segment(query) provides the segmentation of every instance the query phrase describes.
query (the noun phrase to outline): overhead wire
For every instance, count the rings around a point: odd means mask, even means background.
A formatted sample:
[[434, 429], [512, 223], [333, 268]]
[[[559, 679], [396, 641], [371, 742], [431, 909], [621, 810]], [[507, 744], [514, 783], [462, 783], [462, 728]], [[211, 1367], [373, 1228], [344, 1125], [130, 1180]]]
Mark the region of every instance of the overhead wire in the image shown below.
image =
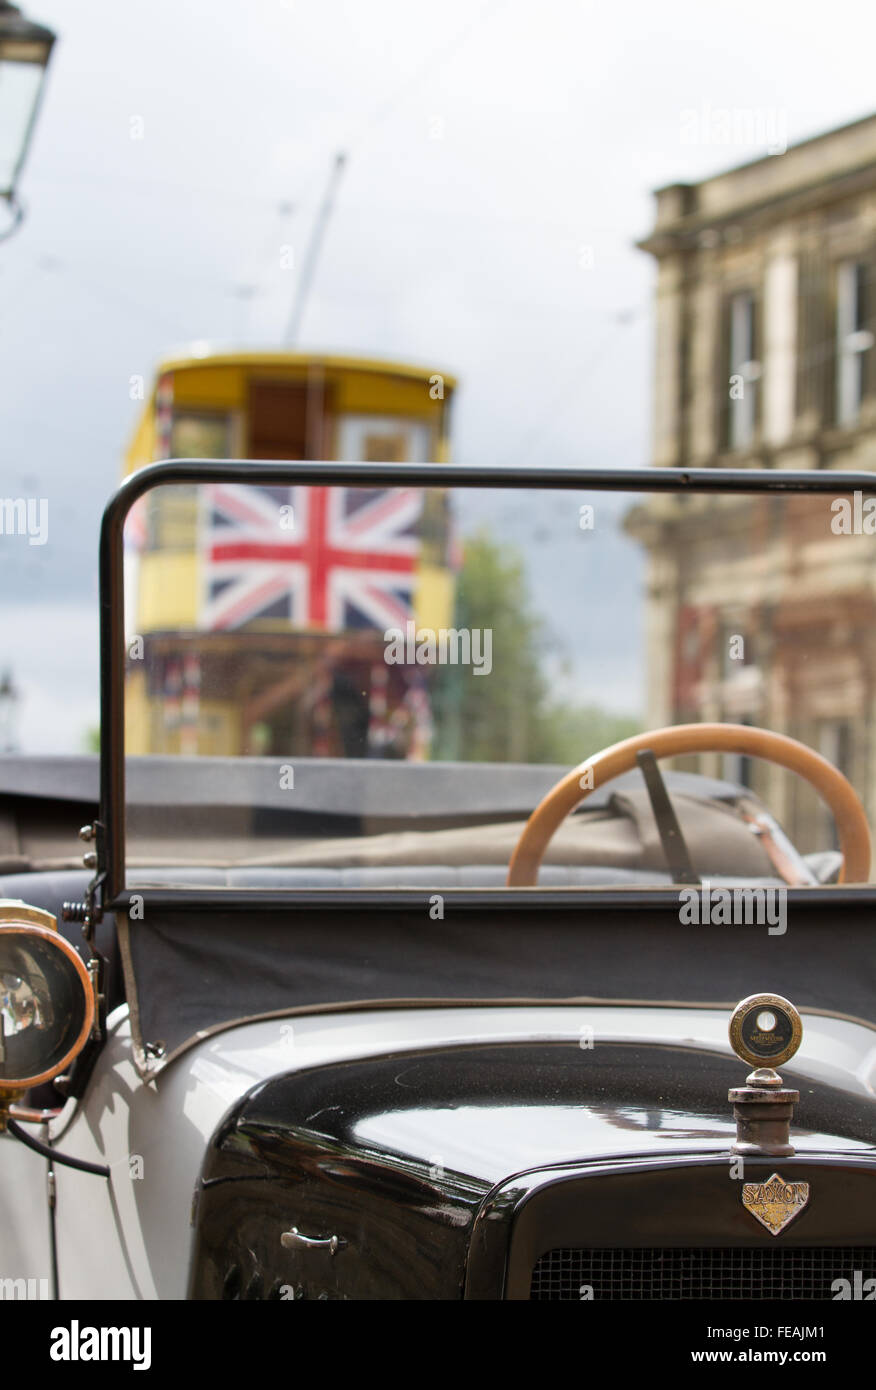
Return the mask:
[[[423, 62], [409, 74], [389, 97], [381, 100], [368, 117], [351, 127], [351, 138], [336, 143], [334, 175], [349, 161], [351, 151], [359, 149], [369, 133], [395, 109], [412, 88], [420, 89], [447, 61], [457, 53], [471, 35], [490, 14], [506, 4], [508, 0], [486, 0], [467, 25], [450, 38], [446, 44], [436, 52], [428, 54]], [[296, 299], [292, 309], [287, 333], [294, 333], [300, 323], [303, 309], [299, 288], [296, 286]], [[325, 215], [327, 202], [329, 216], [333, 210], [333, 195], [336, 184], [330, 181], [330, 188], [316, 212], [317, 220]], [[324, 226], [315, 233], [308, 250], [321, 250], [321, 240], [327, 230], [328, 216]], [[315, 261], [309, 255], [299, 275], [309, 274], [311, 281], [315, 273]], [[299, 195], [296, 207], [306, 201], [307, 194]], [[318, 176], [315, 171], [310, 180], [311, 187]], [[304, 285], [304, 294], [309, 290], [309, 284]]]
[[572, 390], [574, 383], [580, 379], [582, 374], [590, 374], [593, 367], [605, 360], [607, 349], [613, 342], [620, 329], [638, 321], [648, 311], [642, 305], [635, 309], [622, 311], [612, 314], [611, 327], [601, 340], [593, 353], [589, 354], [585, 362], [576, 362], [571, 372], [563, 378], [557, 391], [553, 394], [535, 426], [531, 429], [521, 444], [511, 455], [510, 462], [528, 460], [540, 438], [544, 435], [548, 415], [554, 425], [565, 412], [557, 410], [563, 400], [580, 402], [580, 396], [575, 396]]

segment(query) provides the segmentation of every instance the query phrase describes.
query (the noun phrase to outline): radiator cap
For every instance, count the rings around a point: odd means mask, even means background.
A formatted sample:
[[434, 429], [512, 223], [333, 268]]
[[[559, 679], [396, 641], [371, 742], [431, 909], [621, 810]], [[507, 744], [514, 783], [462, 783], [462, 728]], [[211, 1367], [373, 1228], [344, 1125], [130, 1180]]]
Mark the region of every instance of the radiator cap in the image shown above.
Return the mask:
[[756, 1068], [747, 1078], [745, 1086], [731, 1089], [727, 1097], [733, 1105], [737, 1131], [731, 1151], [742, 1155], [791, 1156], [794, 1152], [789, 1133], [795, 1105], [799, 1100], [799, 1091], [784, 1088], [782, 1078], [773, 1068], [788, 1061], [797, 1051], [802, 1040], [802, 1024], [797, 1008], [782, 996], [766, 993], [748, 996], [737, 1005], [730, 1018], [729, 1033], [731, 1045], [739, 1058]]

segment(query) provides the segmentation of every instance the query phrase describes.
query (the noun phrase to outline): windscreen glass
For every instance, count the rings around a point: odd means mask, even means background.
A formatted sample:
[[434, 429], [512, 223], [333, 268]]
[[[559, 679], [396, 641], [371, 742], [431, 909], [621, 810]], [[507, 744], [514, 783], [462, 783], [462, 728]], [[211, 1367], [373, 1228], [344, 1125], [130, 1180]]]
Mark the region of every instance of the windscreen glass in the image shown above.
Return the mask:
[[[158, 486], [134, 504], [125, 525], [125, 723], [128, 884], [265, 888], [499, 887], [533, 809], [576, 766], [580, 789], [546, 846], [528, 845], [540, 887], [677, 886], [682, 883], [812, 884], [838, 882], [854, 840], [856, 879], [867, 878], [854, 817], [876, 812], [876, 499], [857, 493], [724, 494], [489, 488], [275, 486], [207, 483]], [[642, 736], [677, 726], [734, 725], [710, 745], [650, 762], [646, 738], [611, 763], [621, 774], [606, 778], [600, 750]], [[826, 763], [839, 774], [830, 785], [850, 791], [839, 823], [805, 775]], [[768, 759], [761, 729], [803, 744], [794, 771]]]

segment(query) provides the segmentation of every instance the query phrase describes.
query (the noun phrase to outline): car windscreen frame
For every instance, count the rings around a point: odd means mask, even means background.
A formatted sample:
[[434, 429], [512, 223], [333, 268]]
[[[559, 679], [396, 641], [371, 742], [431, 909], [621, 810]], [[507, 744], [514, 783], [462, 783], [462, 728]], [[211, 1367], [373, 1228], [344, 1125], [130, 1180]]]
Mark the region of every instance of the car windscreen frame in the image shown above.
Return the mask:
[[[98, 921], [104, 910], [128, 909], [131, 895], [125, 873], [126, 822], [124, 693], [125, 677], [124, 585], [124, 525], [130, 509], [138, 499], [157, 486], [220, 483], [269, 486], [452, 487], [456, 489], [522, 489], [694, 494], [876, 494], [873, 474], [859, 471], [827, 471], [680, 469], [603, 470], [449, 464], [341, 463], [327, 461], [200, 460], [165, 460], [145, 466], [128, 476], [106, 506], [101, 524], [99, 556], [101, 746], [100, 750], [100, 805], [95, 837], [97, 864], [85, 909]], [[187, 888], [136, 889], [138, 895], [160, 906], [202, 910], [218, 906], [231, 911], [348, 906], [364, 898], [391, 908], [428, 898], [427, 889], [222, 889], [195, 887]], [[533, 907], [533, 903], [616, 909], [638, 904], [677, 910], [677, 888], [656, 886], [637, 888], [559, 888], [443, 889], [442, 895], [461, 904]], [[789, 888], [789, 901], [876, 902], [876, 884]]]

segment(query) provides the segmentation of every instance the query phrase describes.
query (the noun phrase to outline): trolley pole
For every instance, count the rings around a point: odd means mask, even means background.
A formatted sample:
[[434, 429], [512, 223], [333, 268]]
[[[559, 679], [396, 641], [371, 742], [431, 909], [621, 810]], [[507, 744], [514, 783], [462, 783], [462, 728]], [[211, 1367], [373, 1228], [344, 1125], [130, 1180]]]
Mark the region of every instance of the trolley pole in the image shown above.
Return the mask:
[[346, 163], [346, 153], [338, 152], [333, 163], [323, 200], [320, 206], [302, 266], [295, 299], [284, 339], [289, 346], [294, 346], [298, 337], [308, 296], [312, 285], [319, 256], [326, 229], [332, 213], [335, 197]]

